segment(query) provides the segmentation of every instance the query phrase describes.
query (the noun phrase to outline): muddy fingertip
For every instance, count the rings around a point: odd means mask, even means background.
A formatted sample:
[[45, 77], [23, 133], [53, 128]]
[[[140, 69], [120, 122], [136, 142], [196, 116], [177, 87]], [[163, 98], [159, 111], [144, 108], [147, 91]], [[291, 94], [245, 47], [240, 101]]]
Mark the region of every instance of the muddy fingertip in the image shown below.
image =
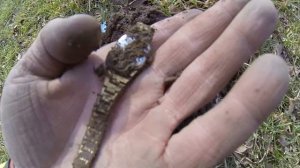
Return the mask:
[[97, 20], [91, 16], [83, 14], [80, 14], [65, 18], [61, 18], [55, 19], [51, 21], [44, 27], [39, 35], [43, 44], [44, 48], [50, 56], [62, 63], [67, 64], [77, 64], [81, 62], [87, 58], [91, 52], [99, 48], [99, 44], [101, 37], [101, 32]]

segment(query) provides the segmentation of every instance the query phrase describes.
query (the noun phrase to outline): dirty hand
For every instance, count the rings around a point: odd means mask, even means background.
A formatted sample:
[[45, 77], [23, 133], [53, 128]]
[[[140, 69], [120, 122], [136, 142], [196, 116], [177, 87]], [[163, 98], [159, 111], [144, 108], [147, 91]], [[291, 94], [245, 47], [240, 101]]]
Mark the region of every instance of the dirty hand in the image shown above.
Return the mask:
[[[251, 65], [220, 104], [196, 119], [177, 134], [171, 134], [182, 120], [209, 102], [226, 84], [242, 65], [261, 45], [273, 31], [277, 16], [275, 8], [269, 0], [230, 0], [222, 1], [203, 13], [197, 10], [187, 11], [152, 25], [156, 30], [153, 41], [153, 47], [156, 52], [153, 64], [141, 74], [128, 88], [113, 110], [114, 115], [99, 156], [96, 162], [96, 167], [155, 167], [159, 168], [174, 167], [183, 168], [198, 167], [212, 167], [233, 151], [250, 136], [280, 102], [288, 87], [288, 74], [286, 65], [282, 59], [273, 55], [263, 55]], [[24, 56], [11, 71], [6, 81], [1, 101], [2, 125], [6, 145], [10, 156], [18, 168], [35, 167], [70, 167], [81, 141], [97, 93], [101, 87], [101, 80], [94, 73], [94, 68], [102, 63], [111, 45], [102, 47], [96, 52], [91, 52], [97, 48], [100, 34], [98, 23], [91, 17], [84, 15], [79, 15], [68, 18], [53, 20], [43, 29], [36, 40]], [[182, 74], [165, 93], [164, 87], [165, 79], [183, 70]]]

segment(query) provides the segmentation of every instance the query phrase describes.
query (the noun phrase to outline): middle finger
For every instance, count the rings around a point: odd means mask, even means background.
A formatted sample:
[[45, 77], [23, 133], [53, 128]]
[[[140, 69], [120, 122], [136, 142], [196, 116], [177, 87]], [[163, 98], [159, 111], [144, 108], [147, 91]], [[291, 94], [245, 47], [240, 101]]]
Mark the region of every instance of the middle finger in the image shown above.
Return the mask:
[[250, 0], [232, 0], [228, 1], [220, 1], [214, 5], [214, 6], [195, 18], [191, 21], [185, 25], [176, 32], [156, 51], [155, 58], [152, 67], [157, 74], [157, 75], [161, 75], [164, 77], [169, 77], [182, 70], [200, 54], [204, 51], [211, 45], [230, 23], [232, 20], [249, 1]]

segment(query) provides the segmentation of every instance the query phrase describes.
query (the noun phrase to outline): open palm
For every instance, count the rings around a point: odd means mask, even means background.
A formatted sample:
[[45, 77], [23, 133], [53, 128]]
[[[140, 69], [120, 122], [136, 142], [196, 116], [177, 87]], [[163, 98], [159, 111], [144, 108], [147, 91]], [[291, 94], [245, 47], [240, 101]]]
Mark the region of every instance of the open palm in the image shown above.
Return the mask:
[[[141, 74], [130, 86], [119, 100], [113, 110], [113, 117], [97, 160], [94, 167], [155, 167], [160, 168], [171, 167], [212, 167], [247, 139], [259, 125], [280, 102], [288, 86], [288, 75], [286, 65], [279, 57], [272, 55], [263, 55], [249, 68], [222, 102], [202, 116], [200, 116], [178, 133], [171, 134], [182, 120], [209, 102], [226, 84], [241, 66], [255, 51], [273, 31], [276, 20], [276, 10], [269, 0], [234, 0], [219, 2], [213, 7], [202, 13], [198, 10], [190, 10], [154, 24], [156, 30], [153, 41], [153, 47], [155, 51], [155, 59], [152, 65]], [[64, 19], [56, 19], [47, 24], [31, 47], [10, 73], [6, 81], [1, 102], [2, 122], [5, 141], [10, 156], [18, 168], [37, 167], [70, 167], [75, 156], [88, 122], [94, 101], [102, 86], [101, 80], [94, 73], [94, 68], [102, 63], [113, 43], [96, 50], [101, 37], [98, 23], [91, 17], [84, 15], [77, 15]], [[164, 87], [166, 80], [182, 70], [181, 75], [166, 92]]]

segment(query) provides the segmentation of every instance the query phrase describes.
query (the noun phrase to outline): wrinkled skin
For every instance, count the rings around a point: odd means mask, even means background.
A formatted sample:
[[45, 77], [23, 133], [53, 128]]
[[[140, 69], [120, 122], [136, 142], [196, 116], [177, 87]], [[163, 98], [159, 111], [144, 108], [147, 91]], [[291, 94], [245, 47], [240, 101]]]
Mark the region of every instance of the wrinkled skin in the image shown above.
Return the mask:
[[[114, 115], [95, 167], [117, 168], [122, 167], [138, 168], [142, 167], [169, 168], [212, 167], [233, 151], [250, 136], [280, 102], [288, 87], [288, 75], [287, 66], [281, 58], [270, 54], [262, 56], [255, 61], [243, 75], [222, 102], [202, 116], [196, 119], [179, 133], [172, 135], [172, 131], [184, 118], [204, 105], [225, 85], [239, 68], [261, 45], [272, 32], [277, 18], [277, 13], [271, 1], [267, 0], [224, 0], [202, 13], [197, 10], [190, 10], [153, 25], [156, 30], [153, 41], [155, 59], [152, 65], [135, 80], [113, 109]], [[45, 26], [33, 44], [24, 56], [13, 68], [6, 81], [1, 102], [2, 124], [5, 142], [9, 154], [18, 168], [35, 167], [70, 167], [85, 129], [96, 95], [101, 89], [101, 80], [93, 72], [94, 68], [102, 63], [112, 45], [105, 46], [94, 52], [101, 37], [98, 24], [93, 18], [85, 15], [79, 15], [68, 18], [53, 20]], [[168, 90], [164, 93], [164, 80], [182, 70], [182, 74]]]

